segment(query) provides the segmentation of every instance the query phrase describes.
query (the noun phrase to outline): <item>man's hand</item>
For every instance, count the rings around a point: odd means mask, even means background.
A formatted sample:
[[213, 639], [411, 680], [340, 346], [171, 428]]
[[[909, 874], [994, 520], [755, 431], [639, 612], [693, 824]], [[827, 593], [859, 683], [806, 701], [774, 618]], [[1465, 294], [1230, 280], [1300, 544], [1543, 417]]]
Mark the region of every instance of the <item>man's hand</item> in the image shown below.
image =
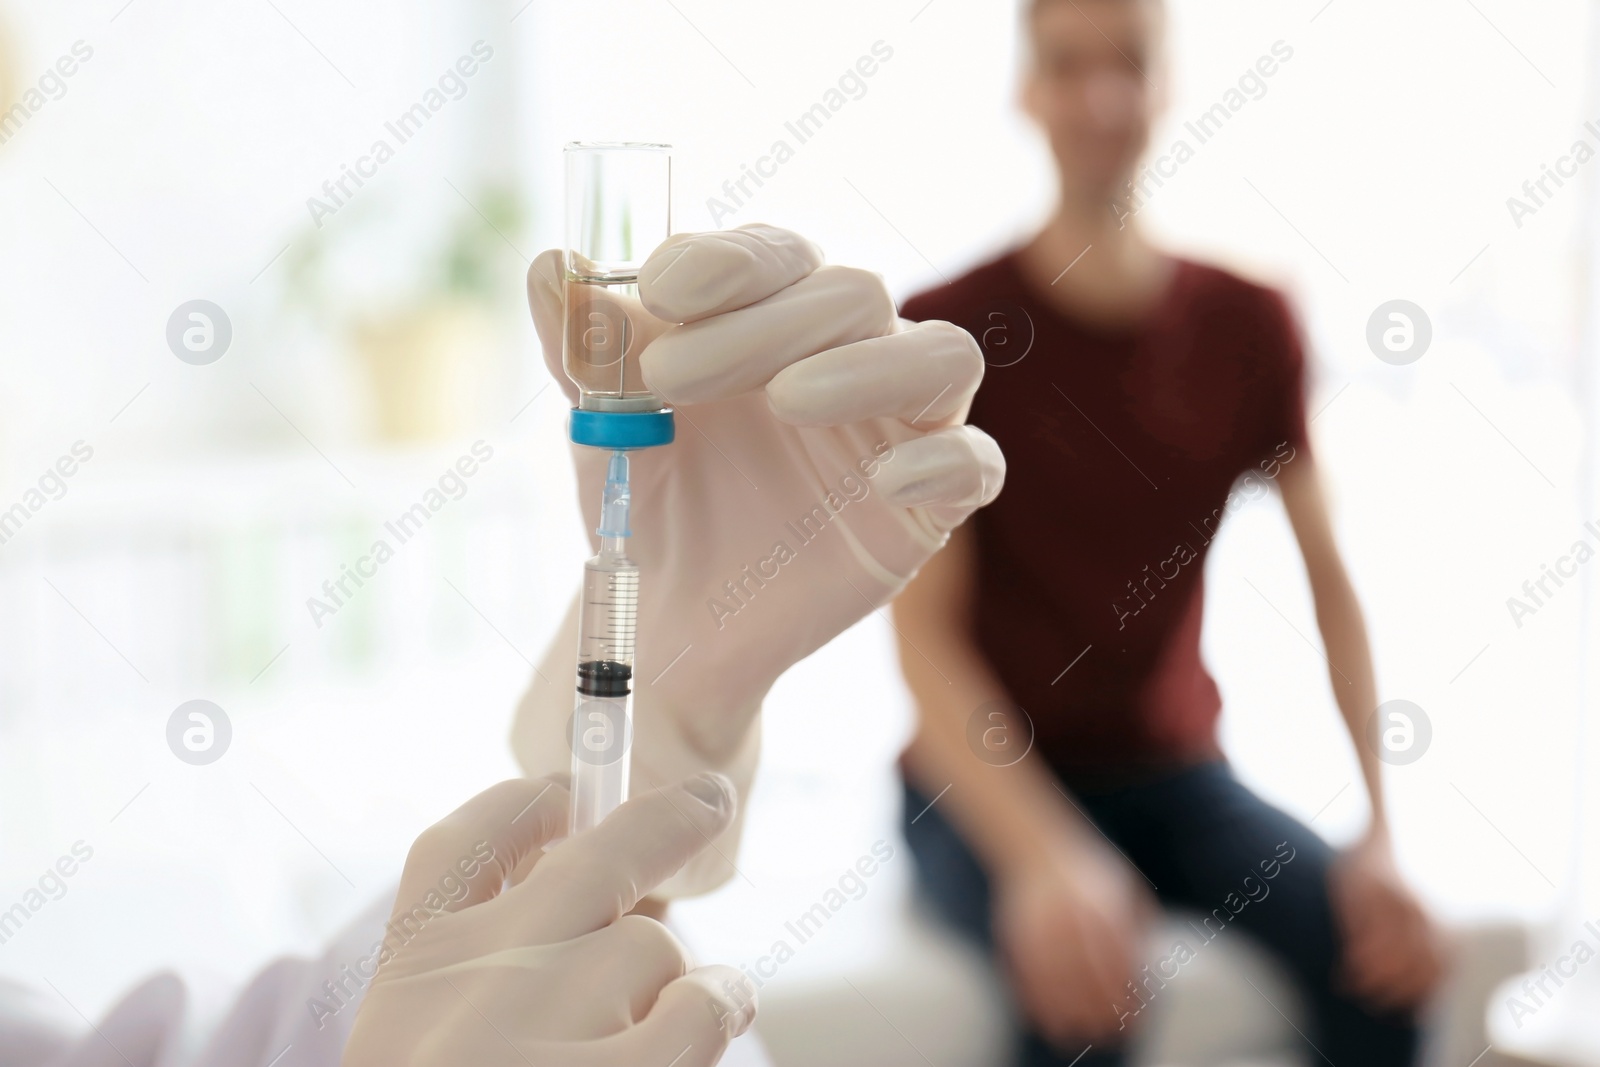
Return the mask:
[[1404, 885], [1385, 835], [1369, 835], [1339, 858], [1332, 870], [1330, 889], [1334, 913], [1343, 941], [1342, 978], [1350, 991], [1382, 1009], [1399, 1010], [1416, 1008], [1435, 989], [1444, 970], [1439, 936], [1414, 894]]
[[1156, 906], [1138, 876], [1125, 862], [1094, 842], [1072, 847], [1042, 849], [1034, 859], [997, 877], [994, 910], [995, 932], [1002, 955], [1012, 973], [1011, 986], [1034, 1026], [1065, 1050], [1075, 1043], [1104, 1040], [1123, 1029], [1122, 1015], [1130, 995], [1127, 988], [1141, 962], [1145, 933]]

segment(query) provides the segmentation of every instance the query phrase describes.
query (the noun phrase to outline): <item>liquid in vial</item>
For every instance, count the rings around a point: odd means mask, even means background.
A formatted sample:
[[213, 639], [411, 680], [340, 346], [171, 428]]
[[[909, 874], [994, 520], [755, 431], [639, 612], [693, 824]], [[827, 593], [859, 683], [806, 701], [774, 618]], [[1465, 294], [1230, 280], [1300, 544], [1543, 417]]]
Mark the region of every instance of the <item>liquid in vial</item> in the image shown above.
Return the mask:
[[644, 344], [640, 336], [653, 336], [663, 324], [643, 309], [638, 297], [637, 273], [587, 277], [569, 274], [565, 281], [564, 364], [568, 374], [580, 388], [580, 407], [614, 411], [654, 411], [664, 406], [643, 382], [638, 360]]

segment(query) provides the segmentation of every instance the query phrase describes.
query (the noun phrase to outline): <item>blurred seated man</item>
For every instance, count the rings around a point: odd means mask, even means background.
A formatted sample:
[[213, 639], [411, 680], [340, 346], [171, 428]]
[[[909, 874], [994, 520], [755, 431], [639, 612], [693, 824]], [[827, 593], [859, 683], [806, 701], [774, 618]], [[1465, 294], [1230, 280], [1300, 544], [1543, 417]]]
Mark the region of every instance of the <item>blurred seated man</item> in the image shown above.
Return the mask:
[[[1442, 972], [1433, 930], [1392, 860], [1377, 756], [1361, 737], [1378, 703], [1364, 621], [1334, 540], [1303, 411], [1303, 355], [1293, 318], [1280, 295], [1215, 268], [1165, 255], [1140, 236], [1127, 195], [1156, 111], [1163, 12], [1156, 0], [1031, 0], [1031, 47], [1021, 103], [1047, 135], [1060, 177], [1060, 202], [1054, 217], [1032, 241], [905, 305], [905, 318], [950, 320], [979, 337], [991, 363], [969, 417], [998, 441], [1011, 466], [1011, 489], [960, 529], [895, 602], [905, 676], [920, 706], [920, 729], [904, 756], [906, 833], [927, 891], [947, 917], [997, 953], [1028, 1025], [1021, 1063], [1117, 1065], [1130, 1030], [1191, 955], [1232, 926], [1263, 942], [1294, 974], [1310, 1007], [1312, 1060], [1375, 1067], [1413, 1063], [1419, 1038], [1412, 1017]], [[1219, 692], [1200, 659], [1204, 556], [1225, 513], [1277, 484], [1307, 569], [1337, 702], [1358, 751], [1374, 816], [1364, 837], [1342, 856], [1235, 780], [1217, 745]], [[1158, 902], [1198, 911], [1204, 921], [1172, 956], [1144, 970], [1143, 931]]]

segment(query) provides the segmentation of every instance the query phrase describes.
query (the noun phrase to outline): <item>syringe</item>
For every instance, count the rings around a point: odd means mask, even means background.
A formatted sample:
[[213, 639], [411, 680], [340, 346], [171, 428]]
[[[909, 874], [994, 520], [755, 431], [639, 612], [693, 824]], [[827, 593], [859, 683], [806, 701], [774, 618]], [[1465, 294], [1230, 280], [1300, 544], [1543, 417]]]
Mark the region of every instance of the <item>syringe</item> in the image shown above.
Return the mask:
[[625, 451], [614, 451], [609, 461], [602, 503], [599, 553], [586, 562], [580, 611], [576, 698], [572, 727], [572, 779], [569, 833], [574, 835], [594, 826], [627, 798], [632, 734], [632, 685], [636, 636], [639, 569], [626, 555], [630, 507], [629, 463]]

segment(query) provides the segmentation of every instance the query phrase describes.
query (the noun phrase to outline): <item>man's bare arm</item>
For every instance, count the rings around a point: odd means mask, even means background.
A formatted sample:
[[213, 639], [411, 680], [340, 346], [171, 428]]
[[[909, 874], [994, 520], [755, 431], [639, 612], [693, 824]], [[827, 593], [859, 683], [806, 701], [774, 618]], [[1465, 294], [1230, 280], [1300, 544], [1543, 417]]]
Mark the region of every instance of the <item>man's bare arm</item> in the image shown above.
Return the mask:
[[[988, 872], [992, 886], [991, 923], [1022, 1010], [1063, 1048], [1084, 1040], [1097, 1041], [1115, 1034], [1125, 1023], [1119, 1005], [1138, 964], [1144, 924], [1154, 907], [1140, 881], [1060, 788], [1044, 759], [1035, 751], [1004, 767], [983, 760], [969, 745], [967, 724], [977, 709], [1008, 695], [981, 655], [972, 634], [973, 531], [963, 526], [896, 600], [894, 612], [904, 673], [919, 707], [919, 729], [905, 756], [910, 777], [954, 826]], [[1019, 745], [1027, 729], [1013, 712], [999, 721]]]
[[[1073, 841], [1093, 832], [1053, 782], [1055, 778], [1035, 751], [1013, 765], [999, 768], [980, 760], [967, 743], [967, 722], [982, 705], [1005, 701], [1009, 696], [976, 647], [971, 634], [973, 532], [967, 525], [953, 531], [948, 545], [929, 561], [892, 605], [903, 673], [919, 709], [918, 729], [905, 755], [906, 769], [914, 784], [931, 799], [942, 794], [938, 805], [991, 873], [1006, 869], [1037, 855], [1046, 841]], [[1014, 733], [1027, 728], [1012, 716], [1006, 727]]]
[[1359, 759], [1372, 810], [1372, 834], [1386, 834], [1387, 829], [1380, 761], [1364, 736], [1368, 720], [1378, 705], [1373, 663], [1363, 614], [1336, 543], [1323, 487], [1317, 468], [1309, 455], [1303, 455], [1283, 467], [1279, 480], [1285, 507], [1307, 570], [1319, 630], [1323, 639], [1334, 695]]
[[1280, 480], [1286, 508], [1307, 568], [1336, 698], [1360, 759], [1371, 802], [1372, 820], [1366, 835], [1345, 853], [1331, 871], [1330, 897], [1342, 936], [1341, 975], [1347, 988], [1383, 1009], [1399, 1009], [1417, 1006], [1436, 988], [1444, 970], [1442, 942], [1418, 899], [1406, 885], [1394, 859], [1386, 814], [1379, 757], [1365, 736], [1367, 718], [1375, 712], [1377, 699], [1372, 660], [1362, 613], [1335, 543], [1325, 497], [1316, 469], [1307, 456], [1285, 467]]

